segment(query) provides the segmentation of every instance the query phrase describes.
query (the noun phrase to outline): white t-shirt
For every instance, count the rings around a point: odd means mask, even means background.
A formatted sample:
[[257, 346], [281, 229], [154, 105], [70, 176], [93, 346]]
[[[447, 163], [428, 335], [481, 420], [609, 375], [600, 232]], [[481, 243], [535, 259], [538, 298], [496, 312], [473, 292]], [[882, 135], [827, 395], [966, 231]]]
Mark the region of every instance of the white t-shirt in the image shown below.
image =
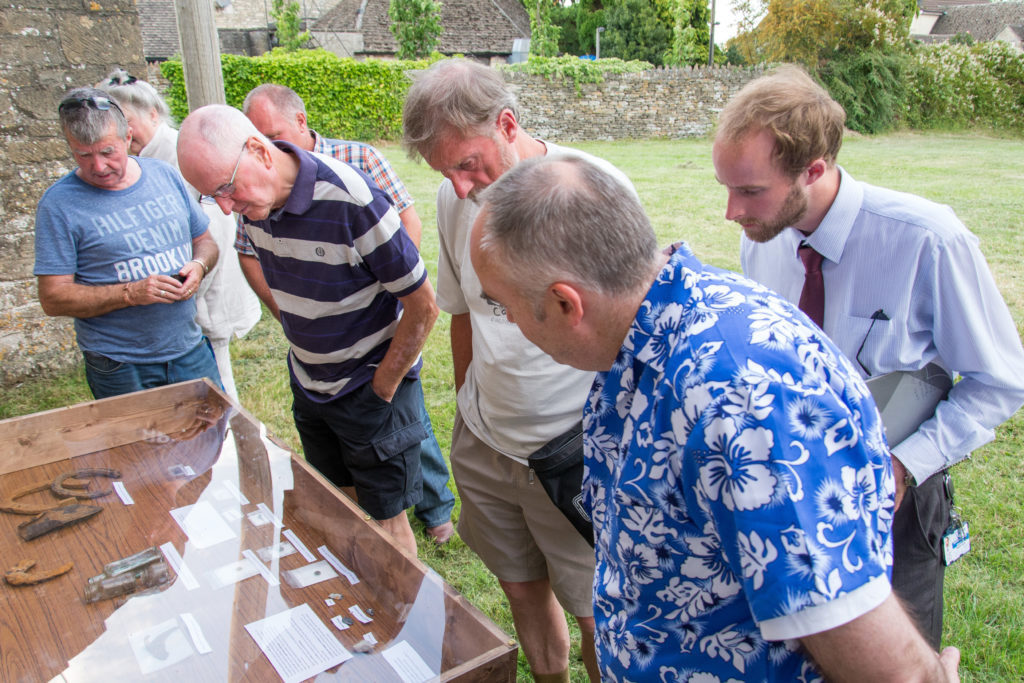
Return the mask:
[[[470, 259], [470, 233], [480, 206], [471, 200], [459, 200], [450, 181], [445, 180], [438, 191], [437, 210], [440, 244], [437, 284], [437, 302], [441, 309], [453, 315], [469, 313], [473, 332], [472, 360], [457, 398], [458, 409], [467, 427], [480, 439], [494, 449], [525, 464], [528, 455], [581, 420], [583, 407], [595, 374], [559, 364], [524, 337], [517, 326], [507, 320], [503, 306], [485, 298]], [[635, 194], [635, 190], [626, 176], [609, 163], [578, 150], [545, 143], [548, 156], [580, 157], [591, 161], [616, 177]]]

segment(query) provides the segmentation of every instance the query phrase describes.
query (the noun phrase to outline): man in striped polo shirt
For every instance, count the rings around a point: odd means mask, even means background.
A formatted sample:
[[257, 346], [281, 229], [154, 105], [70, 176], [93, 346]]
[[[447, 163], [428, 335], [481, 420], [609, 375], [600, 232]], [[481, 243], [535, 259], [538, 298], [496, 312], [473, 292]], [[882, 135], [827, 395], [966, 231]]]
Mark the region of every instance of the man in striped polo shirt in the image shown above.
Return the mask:
[[[374, 147], [360, 142], [327, 138], [308, 127], [306, 109], [302, 98], [292, 89], [279, 84], [265, 83], [251, 90], [244, 99], [242, 111], [258, 130], [273, 141], [286, 140], [307, 151], [326, 155], [352, 165], [366, 173], [377, 187], [391, 197], [403, 226], [414, 244], [419, 247], [422, 229], [413, 199], [389, 163]], [[433, 432], [429, 416], [425, 408], [420, 417], [430, 436], [422, 442], [420, 456], [424, 498], [415, 506], [415, 515], [424, 525], [425, 533], [440, 545], [446, 543], [455, 531], [450, 517], [456, 500], [448, 487], [449, 470]], [[278, 317], [277, 307], [266, 288], [259, 262], [244, 240], [236, 244], [240, 264], [247, 280], [254, 291], [264, 291], [263, 297], [273, 316]], [[240, 235], [244, 237], [243, 217], [239, 217]]]
[[179, 164], [184, 177], [201, 192], [213, 198], [225, 213], [234, 211], [245, 217], [245, 234], [259, 261], [291, 349], [288, 357], [294, 403], [293, 414], [307, 460], [338, 486], [342, 487], [404, 547], [415, 554], [416, 542], [404, 511], [419, 501], [422, 491], [419, 460], [420, 442], [429, 436], [419, 418], [424, 398], [418, 377], [420, 351], [439, 311], [422, 261], [388, 198], [364, 174], [343, 162], [310, 153], [286, 142], [271, 142], [238, 110], [222, 105], [208, 105], [190, 114], [182, 124], [178, 145]]

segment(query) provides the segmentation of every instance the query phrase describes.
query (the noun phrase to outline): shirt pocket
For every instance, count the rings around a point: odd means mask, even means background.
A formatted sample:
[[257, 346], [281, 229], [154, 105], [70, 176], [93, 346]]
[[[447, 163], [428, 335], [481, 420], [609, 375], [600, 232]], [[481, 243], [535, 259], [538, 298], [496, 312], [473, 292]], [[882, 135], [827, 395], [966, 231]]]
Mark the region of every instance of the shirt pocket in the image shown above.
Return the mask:
[[844, 336], [836, 341], [857, 370], [867, 377], [875, 377], [889, 372], [900, 367], [900, 359], [907, 344], [905, 329], [886, 312], [880, 309], [870, 314], [843, 316], [838, 328]]

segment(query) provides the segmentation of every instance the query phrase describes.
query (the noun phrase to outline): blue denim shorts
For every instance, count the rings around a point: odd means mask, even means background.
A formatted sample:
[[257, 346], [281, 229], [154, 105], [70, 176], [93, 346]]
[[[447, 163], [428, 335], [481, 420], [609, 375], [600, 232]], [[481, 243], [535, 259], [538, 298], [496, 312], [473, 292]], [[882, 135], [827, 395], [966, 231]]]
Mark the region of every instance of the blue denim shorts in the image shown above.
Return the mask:
[[219, 387], [223, 388], [212, 349], [207, 338], [203, 337], [200, 343], [178, 358], [162, 363], [130, 363], [117, 361], [97, 353], [83, 350], [87, 382], [95, 398], [99, 399], [200, 378], [207, 377]]
[[419, 502], [422, 496], [420, 461], [421, 442], [428, 436], [421, 419], [422, 395], [418, 380], [405, 378], [390, 403], [376, 396], [369, 381], [352, 392], [325, 403], [314, 402], [293, 382], [293, 415], [307, 461], [337, 486], [354, 487], [361, 507], [374, 519], [383, 520], [392, 518]]

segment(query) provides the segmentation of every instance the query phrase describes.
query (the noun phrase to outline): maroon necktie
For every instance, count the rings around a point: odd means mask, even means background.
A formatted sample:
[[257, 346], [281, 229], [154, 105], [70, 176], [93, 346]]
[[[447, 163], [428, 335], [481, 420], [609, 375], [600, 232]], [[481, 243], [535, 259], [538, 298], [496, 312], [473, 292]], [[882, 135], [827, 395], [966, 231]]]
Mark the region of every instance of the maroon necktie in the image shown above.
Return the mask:
[[799, 301], [799, 308], [819, 326], [823, 327], [825, 297], [823, 276], [821, 268], [823, 256], [805, 242], [801, 242], [797, 252], [805, 267], [805, 280]]

